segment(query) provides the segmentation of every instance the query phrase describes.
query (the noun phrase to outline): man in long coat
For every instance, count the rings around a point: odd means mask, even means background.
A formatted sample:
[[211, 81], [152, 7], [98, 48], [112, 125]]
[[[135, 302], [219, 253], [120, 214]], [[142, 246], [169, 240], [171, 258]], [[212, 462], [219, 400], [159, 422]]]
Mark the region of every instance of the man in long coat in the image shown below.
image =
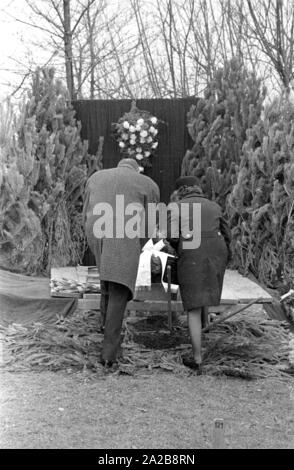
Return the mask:
[[[120, 337], [124, 313], [128, 301], [132, 299], [134, 294], [142, 242], [140, 236], [132, 236], [125, 230], [128, 218], [125, 213], [126, 207], [131, 205], [141, 207], [146, 210], [149, 203], [159, 203], [159, 187], [152, 179], [140, 173], [139, 166], [134, 159], [122, 159], [116, 168], [98, 171], [89, 178], [86, 187], [83, 213], [84, 215], [88, 244], [95, 257], [100, 276], [101, 286], [101, 313], [105, 324], [102, 354], [102, 363], [110, 367], [116, 361], [120, 346]], [[103, 208], [108, 212], [108, 217], [104, 217], [104, 233], [102, 233], [101, 224]], [[108, 234], [105, 226], [110, 223], [114, 229], [108, 226]], [[144, 218], [147, 212], [141, 214]]]

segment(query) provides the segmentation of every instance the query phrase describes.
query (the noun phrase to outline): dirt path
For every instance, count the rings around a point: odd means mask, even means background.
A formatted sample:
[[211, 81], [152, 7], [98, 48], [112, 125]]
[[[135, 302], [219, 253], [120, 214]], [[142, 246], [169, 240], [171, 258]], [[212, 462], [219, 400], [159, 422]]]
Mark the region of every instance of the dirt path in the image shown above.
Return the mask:
[[138, 448], [152, 449], [189, 449], [210, 448], [213, 420], [222, 417], [225, 421], [226, 444], [228, 448], [294, 448], [294, 380], [290, 378], [286, 381], [270, 380], [247, 382], [235, 379], [204, 377], [181, 377], [166, 373], [154, 373], [133, 377], [109, 375], [104, 379], [89, 379], [82, 374], [72, 375], [49, 373], [4, 373], [0, 375], [1, 384], [0, 409], [1, 417], [0, 448], [38, 448], [125, 449]]

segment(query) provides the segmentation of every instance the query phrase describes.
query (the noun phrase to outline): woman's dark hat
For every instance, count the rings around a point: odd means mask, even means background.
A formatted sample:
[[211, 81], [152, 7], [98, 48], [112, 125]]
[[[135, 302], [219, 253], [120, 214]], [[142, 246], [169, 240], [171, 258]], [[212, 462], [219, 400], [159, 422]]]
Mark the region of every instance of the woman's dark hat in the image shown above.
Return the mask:
[[185, 177], [181, 177], [177, 179], [175, 185], [175, 189], [177, 190], [184, 186], [189, 187], [197, 186], [199, 184], [199, 180], [196, 177], [192, 176], [187, 176]]

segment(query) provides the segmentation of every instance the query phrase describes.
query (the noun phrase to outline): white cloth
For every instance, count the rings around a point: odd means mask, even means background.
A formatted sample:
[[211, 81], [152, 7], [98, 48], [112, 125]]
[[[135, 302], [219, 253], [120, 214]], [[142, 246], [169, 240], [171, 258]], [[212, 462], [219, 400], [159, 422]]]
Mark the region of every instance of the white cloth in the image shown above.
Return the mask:
[[[168, 257], [175, 257], [169, 254], [159, 251], [165, 246], [163, 240], [160, 241], [154, 245], [152, 239], [150, 239], [143, 248], [143, 250], [140, 256], [139, 264], [136, 283], [136, 290], [144, 289], [151, 290], [151, 259], [152, 255], [160, 258], [162, 271], [161, 281], [166, 293], [168, 289], [168, 284], [163, 281], [164, 274], [166, 267]], [[171, 287], [172, 292], [177, 292], [178, 286], [172, 284]]]

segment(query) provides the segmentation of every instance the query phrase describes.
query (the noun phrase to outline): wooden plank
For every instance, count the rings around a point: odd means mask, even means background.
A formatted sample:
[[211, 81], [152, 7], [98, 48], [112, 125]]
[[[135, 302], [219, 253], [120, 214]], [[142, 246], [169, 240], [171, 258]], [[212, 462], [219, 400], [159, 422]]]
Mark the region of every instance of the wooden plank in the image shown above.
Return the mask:
[[247, 304], [251, 302], [252, 300], [256, 301], [253, 303], [258, 304], [271, 304], [273, 300], [270, 296], [270, 298], [266, 298], [260, 297], [262, 298], [251, 298], [239, 299], [238, 303], [243, 304]]
[[[56, 268], [51, 268], [51, 279], [57, 279], [55, 280], [63, 279], [72, 280], [76, 282], [82, 282], [84, 281], [80, 281], [78, 267], [60, 267]], [[85, 277], [88, 276], [86, 272]]]
[[[155, 302], [149, 301], [144, 302], [138, 301], [130, 301], [127, 306], [127, 310], [131, 311], [135, 311], [166, 312], [168, 311], [168, 307], [167, 302], [163, 301], [153, 301]], [[78, 305], [80, 309], [99, 310], [100, 308], [100, 299], [83, 299], [78, 299]], [[175, 312], [183, 312], [183, 307], [182, 302], [176, 301], [171, 301], [171, 310]]]
[[[134, 300], [129, 302], [127, 308], [129, 310], [145, 310], [156, 311], [157, 308], [159, 312], [160, 311], [168, 311], [168, 302], [164, 300], [146, 301], [140, 301]], [[89, 305], [91, 309], [99, 309], [100, 307], [101, 294], [84, 294], [83, 298], [79, 300], [79, 304], [82, 309], [84, 305]], [[222, 301], [220, 306], [209, 307], [209, 313], [221, 313], [225, 311], [228, 307], [239, 304], [243, 304], [245, 302], [239, 302], [230, 300], [228, 301]], [[181, 301], [172, 301], [172, 307], [173, 311], [184, 311], [183, 306]], [[264, 302], [256, 302], [261, 304]], [[154, 304], [154, 308], [152, 307]]]
[[225, 301], [229, 299], [234, 299], [241, 303], [248, 303], [255, 299], [261, 298], [262, 303], [273, 301], [271, 295], [267, 292], [260, 286], [246, 277], [241, 275], [235, 270], [227, 270], [225, 274], [222, 295], [222, 300]]
[[82, 294], [73, 292], [67, 293], [62, 292], [54, 293], [51, 292], [50, 296], [53, 298], [75, 298], [82, 299], [83, 297], [83, 295]]
[[[133, 311], [168, 312], [168, 306], [166, 301], [132, 301], [128, 303], [127, 308], [128, 311]], [[100, 310], [100, 299], [98, 293], [97, 298], [90, 297], [88, 298], [82, 298], [78, 299], [78, 304], [79, 308], [86, 310]], [[223, 313], [234, 305], [239, 305], [239, 302], [234, 302], [230, 301], [229, 303], [223, 303], [219, 306], [209, 307], [209, 313]], [[171, 306], [172, 311], [182, 313], [184, 309], [181, 301], [172, 301]], [[244, 304], [248, 306], [248, 303]], [[240, 307], [242, 304], [240, 302]]]
[[229, 319], [247, 309], [251, 306], [255, 304], [255, 302], [254, 300], [249, 303], [245, 304], [238, 304], [239, 306], [237, 309], [227, 315], [221, 315], [220, 318], [219, 318], [212, 323], [205, 327], [202, 331], [205, 332], [209, 331], [211, 329], [218, 324]]
[[[144, 311], [157, 312], [155, 311], [164, 312], [168, 312], [168, 305], [166, 301], [130, 301], [127, 306], [127, 310], [132, 311]], [[80, 309], [99, 310], [100, 308], [100, 298], [83, 298], [78, 300], [78, 304]], [[209, 308], [209, 313], [222, 313], [233, 306], [238, 304], [236, 303], [230, 303], [228, 304], [224, 304], [220, 306], [212, 307]], [[183, 305], [181, 301], [171, 301], [171, 311], [176, 312], [182, 313], [184, 311]]]

